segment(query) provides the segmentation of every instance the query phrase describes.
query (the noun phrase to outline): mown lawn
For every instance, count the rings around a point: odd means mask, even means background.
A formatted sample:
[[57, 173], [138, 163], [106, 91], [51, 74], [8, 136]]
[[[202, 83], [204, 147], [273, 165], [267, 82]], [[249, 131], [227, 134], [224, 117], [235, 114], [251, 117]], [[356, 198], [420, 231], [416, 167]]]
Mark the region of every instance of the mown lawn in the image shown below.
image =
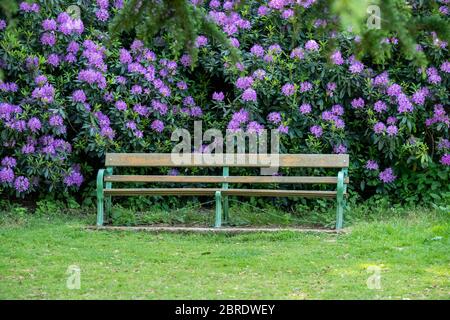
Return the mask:
[[[93, 219], [50, 217], [29, 217], [17, 220], [3, 219], [0, 228], [0, 299], [257, 299], [450, 299], [450, 221], [448, 213], [412, 211], [408, 216], [387, 218], [382, 221], [355, 223], [348, 234], [298, 234], [283, 232], [273, 234], [221, 235], [151, 234], [147, 233], [91, 231], [84, 228]], [[72, 264], [81, 268], [81, 289], [71, 291], [66, 287], [67, 269]], [[366, 270], [370, 266], [381, 267], [381, 289], [369, 289], [366, 282], [373, 273]]]

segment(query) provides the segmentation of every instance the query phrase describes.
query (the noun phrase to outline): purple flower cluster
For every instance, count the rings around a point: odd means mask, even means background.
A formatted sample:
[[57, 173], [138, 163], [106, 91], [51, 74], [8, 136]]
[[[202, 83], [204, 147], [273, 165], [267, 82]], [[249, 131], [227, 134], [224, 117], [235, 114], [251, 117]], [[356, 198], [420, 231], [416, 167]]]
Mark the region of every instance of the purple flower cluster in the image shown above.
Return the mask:
[[161, 133], [164, 129], [165, 128], [164, 123], [160, 120], [154, 120], [151, 124], [151, 129], [155, 131], [156, 132]]
[[84, 181], [84, 177], [83, 176], [79, 170], [79, 168], [75, 166], [70, 171], [64, 178], [64, 182], [68, 187], [75, 186], [79, 188], [83, 182]]
[[378, 163], [374, 160], [368, 160], [365, 166], [366, 169], [368, 170], [372, 170], [374, 171], [379, 169], [379, 167]]
[[344, 108], [340, 105], [335, 105], [328, 111], [324, 111], [322, 114], [322, 118], [324, 121], [328, 121], [334, 124], [334, 126], [338, 129], [342, 129], [345, 127], [345, 123], [343, 119], [340, 117], [344, 115]]
[[282, 94], [286, 96], [290, 96], [294, 94], [295, 92], [295, 88], [294, 84], [288, 83], [287, 83], [283, 85], [281, 89]]
[[47, 83], [41, 87], [38, 87], [33, 90], [32, 95], [33, 98], [39, 100], [44, 103], [52, 103], [54, 99], [55, 91], [54, 87], [50, 84]]
[[426, 126], [430, 126], [436, 123], [441, 123], [445, 124], [449, 129], [450, 125], [450, 118], [446, 113], [445, 109], [442, 105], [438, 104], [439, 105], [435, 105], [434, 110], [433, 116], [432, 118], [428, 118], [425, 122]]
[[40, 6], [36, 3], [21, 2], [19, 8], [20, 6], [20, 10], [24, 12], [32, 12], [36, 13], [39, 12], [40, 8]]
[[318, 125], [315, 125], [310, 128], [310, 132], [317, 138], [320, 138], [322, 136], [323, 132], [323, 131], [322, 127]]
[[396, 177], [392, 168], [388, 168], [383, 171], [379, 173], [379, 180], [386, 184], [391, 183], [395, 181], [397, 177]]

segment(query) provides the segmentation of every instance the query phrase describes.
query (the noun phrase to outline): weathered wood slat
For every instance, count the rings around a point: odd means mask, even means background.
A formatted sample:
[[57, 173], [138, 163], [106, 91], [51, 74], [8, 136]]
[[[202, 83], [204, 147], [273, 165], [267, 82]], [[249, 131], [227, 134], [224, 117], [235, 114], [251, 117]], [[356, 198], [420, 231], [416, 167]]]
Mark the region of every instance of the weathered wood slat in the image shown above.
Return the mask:
[[182, 159], [169, 153], [156, 153], [152, 154], [140, 153], [107, 153], [105, 163], [107, 167], [157, 167], [161, 166], [172, 167], [221, 167], [225, 166], [232, 167], [277, 167], [301, 167], [324, 168], [347, 168], [349, 164], [349, 155], [345, 154], [282, 154], [278, 155], [248, 154], [230, 154], [212, 155], [216, 161], [210, 161], [201, 154], [188, 154]]
[[[181, 176], [159, 175], [114, 175], [112, 176], [107, 176], [103, 179], [107, 182], [132, 182], [153, 183], [157, 182], [170, 183], [234, 183], [249, 184], [258, 183], [262, 184], [269, 183], [304, 184], [337, 184], [337, 177], [325, 177], [303, 176], [294, 177], [268, 176], [230, 176], [226, 177], [220, 176]], [[345, 183], [349, 183], [349, 179], [347, 177]]]
[[317, 197], [334, 198], [338, 192], [334, 191], [325, 191], [303, 190], [290, 190], [268, 189], [226, 189], [226, 190], [218, 188], [154, 188], [150, 189], [142, 188], [126, 188], [122, 189], [104, 189], [104, 195], [118, 196], [141, 195], [178, 195], [182, 196], [203, 195], [214, 195], [217, 190], [221, 190], [223, 195], [246, 196], [257, 196], [280, 197], [295, 197], [299, 196], [304, 197]]
[[245, 196], [256, 196], [279, 197], [298, 197], [298, 196], [302, 197], [313, 198], [318, 197], [331, 198], [335, 198], [337, 193], [336, 191], [324, 191], [302, 190], [285, 190], [273, 189], [275, 190], [267, 189], [228, 189], [226, 190], [222, 190], [222, 195]]
[[128, 188], [118, 189], [112, 188], [114, 189], [105, 189], [104, 191], [105, 195], [118, 196], [144, 195], [173, 195], [188, 196], [203, 195], [214, 196], [215, 192], [220, 189], [216, 188], [150, 188], [152, 189], [144, 188]]

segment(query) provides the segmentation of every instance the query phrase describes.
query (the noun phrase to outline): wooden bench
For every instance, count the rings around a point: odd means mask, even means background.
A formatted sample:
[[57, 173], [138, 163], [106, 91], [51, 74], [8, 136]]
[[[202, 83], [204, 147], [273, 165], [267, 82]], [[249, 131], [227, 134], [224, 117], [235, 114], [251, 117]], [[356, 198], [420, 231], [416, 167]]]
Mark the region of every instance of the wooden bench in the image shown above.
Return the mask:
[[[336, 176], [229, 176], [229, 168], [255, 168], [267, 166], [266, 162], [252, 160], [249, 154], [237, 155], [232, 162], [224, 155], [221, 161], [210, 164], [205, 163], [197, 164], [194, 158], [196, 154], [188, 155], [189, 161], [181, 165], [172, 161], [171, 154], [117, 153], [107, 153], [105, 163], [106, 169], [99, 169], [97, 177], [97, 226], [103, 226], [105, 210], [108, 217], [111, 215], [111, 196], [154, 195], [197, 196], [214, 196], [216, 203], [215, 227], [222, 227], [222, 207], [224, 220], [228, 222], [228, 196], [300, 197], [317, 198], [336, 198], [337, 202], [336, 229], [341, 229], [343, 225], [343, 218], [348, 181], [349, 155], [323, 154], [285, 154], [279, 155], [278, 166], [293, 168], [333, 168], [340, 169]], [[182, 176], [160, 175], [114, 175], [112, 169], [116, 167], [211, 167], [222, 168], [222, 176]], [[316, 190], [260, 189], [252, 189], [230, 188], [230, 184], [323, 184], [336, 185], [336, 189], [330, 191]], [[118, 188], [120, 183], [174, 183], [187, 184], [192, 183], [215, 184], [217, 187], [201, 188], [180, 187], [176, 188]], [[236, 161], [239, 156], [243, 157], [245, 161]]]

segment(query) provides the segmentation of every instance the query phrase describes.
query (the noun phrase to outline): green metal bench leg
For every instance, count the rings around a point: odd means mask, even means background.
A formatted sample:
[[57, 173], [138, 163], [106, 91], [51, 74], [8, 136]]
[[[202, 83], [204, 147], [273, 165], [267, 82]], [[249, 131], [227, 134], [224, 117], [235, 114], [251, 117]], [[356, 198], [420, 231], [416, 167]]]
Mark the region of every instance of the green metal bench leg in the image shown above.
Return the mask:
[[103, 185], [103, 181], [104, 173], [105, 169], [101, 169], [98, 171], [97, 180], [97, 226], [101, 226], [103, 225], [104, 217], [104, 202]]
[[220, 228], [222, 223], [222, 198], [221, 193], [220, 191], [216, 191], [215, 194], [216, 205], [215, 222], [215, 228]]
[[[112, 203], [112, 198], [111, 196], [107, 196], [106, 198], [105, 196], [105, 219], [107, 220], [108, 217], [111, 217]], [[109, 176], [113, 174], [113, 169], [112, 167], [108, 167], [105, 171], [107, 176]], [[110, 182], [106, 182], [105, 185], [105, 189], [111, 189], [112, 187], [112, 183]]]
[[[224, 195], [226, 196], [223, 196], [223, 208], [224, 222], [227, 223], [229, 222], [229, 205], [228, 196]], [[228, 177], [229, 175], [229, 168], [227, 167], [223, 167], [223, 177]], [[222, 185], [222, 189], [228, 189], [228, 183], [223, 183]]]
[[337, 191], [337, 203], [336, 224], [336, 230], [338, 230], [342, 229], [343, 225], [344, 211], [345, 204], [344, 197], [344, 189], [345, 191], [344, 180], [345, 172], [341, 170], [338, 174]]

